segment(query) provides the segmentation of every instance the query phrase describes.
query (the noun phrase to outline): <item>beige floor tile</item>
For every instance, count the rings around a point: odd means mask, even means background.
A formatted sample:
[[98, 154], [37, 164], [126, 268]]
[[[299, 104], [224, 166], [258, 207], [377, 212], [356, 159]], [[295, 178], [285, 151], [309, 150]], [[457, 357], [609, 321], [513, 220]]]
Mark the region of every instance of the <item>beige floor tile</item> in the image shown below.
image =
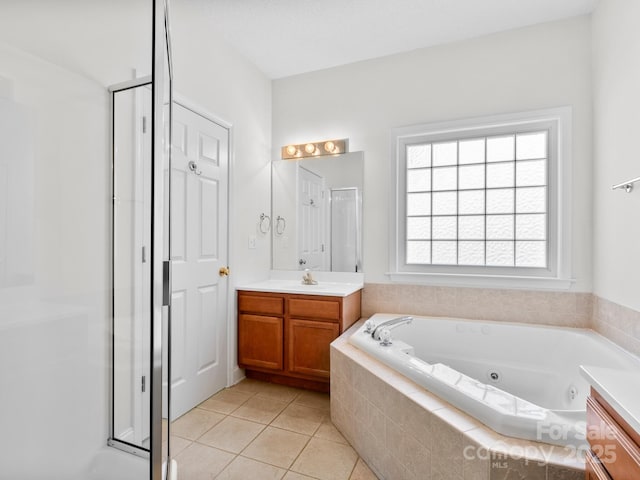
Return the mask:
[[234, 391], [227, 389], [225, 389], [206, 400], [199, 405], [199, 408], [214, 411], [219, 413], [228, 414], [235, 410], [249, 399], [254, 394], [240, 391]]
[[348, 444], [348, 442], [340, 432], [333, 424], [330, 420], [325, 420], [320, 426], [315, 433], [314, 437], [320, 438], [344, 444]]
[[341, 444], [317, 438], [312, 438], [292, 466], [291, 470], [324, 480], [347, 480], [349, 477], [356, 463], [358, 456], [354, 450], [348, 445]]
[[288, 406], [283, 411], [270, 425], [308, 435], [313, 435], [326, 417], [326, 413], [322, 410], [293, 403]]
[[270, 398], [254, 396], [237, 409], [231, 414], [232, 416], [265, 424], [269, 423], [281, 413], [287, 405], [287, 403], [270, 399]]
[[178, 478], [185, 480], [211, 480], [227, 466], [233, 460], [234, 455], [217, 449], [196, 443], [193, 443], [179, 454], [176, 458], [178, 466]]
[[310, 437], [300, 434], [272, 427], [267, 427], [240, 455], [247, 457], [280, 467], [289, 468], [298, 455], [303, 449], [307, 443]]
[[265, 383], [257, 380], [245, 378], [245, 379], [229, 388], [228, 390], [232, 391], [243, 392], [247, 393], [254, 394], [264, 388]]
[[198, 442], [227, 451], [234, 453], [240, 453], [265, 427], [264, 425], [246, 420], [233, 417], [227, 417], [217, 424], [198, 439]]
[[298, 397], [303, 391], [299, 389], [282, 385], [266, 383], [263, 383], [261, 388], [256, 392], [258, 395], [280, 401], [286, 402], [290, 402]]
[[365, 462], [360, 458], [359, 458], [351, 475], [349, 480], [378, 480], [378, 478], [371, 470]]
[[216, 478], [216, 480], [251, 480], [255, 479], [264, 480], [280, 480], [286, 472], [286, 470], [250, 459], [239, 456], [230, 463]]
[[330, 399], [329, 394], [317, 392], [309, 391], [303, 391], [296, 399], [294, 403], [306, 406], [325, 410], [329, 412], [330, 406]]
[[221, 414], [197, 408], [195, 408], [185, 414], [171, 424], [171, 430], [172, 434], [190, 440], [195, 440], [224, 418]]
[[289, 470], [283, 478], [283, 480], [317, 480], [312, 477], [311, 477], [305, 475], [290, 471]]
[[[173, 435], [171, 437], [171, 442], [170, 446], [171, 452], [171, 456], [174, 457], [176, 456], [186, 448], [191, 445], [192, 441]], [[166, 440], [163, 444], [163, 452], [166, 443]]]

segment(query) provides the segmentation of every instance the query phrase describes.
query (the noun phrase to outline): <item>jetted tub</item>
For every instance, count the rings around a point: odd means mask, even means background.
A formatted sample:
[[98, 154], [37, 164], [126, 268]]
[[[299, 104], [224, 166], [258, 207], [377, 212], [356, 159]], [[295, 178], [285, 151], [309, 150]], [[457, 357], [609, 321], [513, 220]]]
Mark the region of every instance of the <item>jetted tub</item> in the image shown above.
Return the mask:
[[[579, 365], [594, 365], [625, 370], [640, 370], [640, 360], [591, 330], [500, 322], [478, 321], [446, 318], [414, 317], [411, 324], [404, 323], [390, 329], [392, 345], [384, 346], [361, 326], [349, 339], [350, 343], [388, 365], [501, 434], [514, 437], [559, 445], [585, 446], [586, 402], [590, 386], [579, 374]], [[369, 319], [376, 325], [403, 315], [377, 314]]]

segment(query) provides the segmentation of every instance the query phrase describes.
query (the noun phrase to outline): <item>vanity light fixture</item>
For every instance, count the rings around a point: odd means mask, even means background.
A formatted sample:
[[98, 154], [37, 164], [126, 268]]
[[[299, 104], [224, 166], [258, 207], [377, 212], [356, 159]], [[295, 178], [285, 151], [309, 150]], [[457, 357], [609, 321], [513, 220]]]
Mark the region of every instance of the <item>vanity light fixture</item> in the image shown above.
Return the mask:
[[300, 144], [293, 144], [282, 147], [281, 152], [282, 159], [296, 159], [305, 158], [328, 155], [334, 155], [348, 152], [348, 139], [335, 139], [333, 140], [327, 140], [320, 142], [312, 142]]

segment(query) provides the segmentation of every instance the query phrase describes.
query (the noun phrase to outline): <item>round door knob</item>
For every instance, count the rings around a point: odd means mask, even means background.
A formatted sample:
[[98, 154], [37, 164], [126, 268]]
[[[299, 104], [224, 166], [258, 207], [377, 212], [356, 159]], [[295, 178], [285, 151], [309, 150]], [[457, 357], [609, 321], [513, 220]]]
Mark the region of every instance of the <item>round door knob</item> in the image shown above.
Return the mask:
[[302, 259], [299, 259], [299, 264], [302, 265], [306, 264], [306, 260]]
[[219, 270], [219, 275], [222, 276], [228, 276], [230, 272], [228, 267], [221, 267]]

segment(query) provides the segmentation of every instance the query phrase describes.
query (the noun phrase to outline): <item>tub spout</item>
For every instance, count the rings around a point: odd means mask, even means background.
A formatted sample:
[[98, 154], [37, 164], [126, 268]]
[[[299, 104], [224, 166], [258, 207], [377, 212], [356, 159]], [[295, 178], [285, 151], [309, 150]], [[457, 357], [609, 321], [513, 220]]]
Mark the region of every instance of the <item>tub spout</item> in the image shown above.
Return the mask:
[[381, 323], [374, 328], [371, 334], [372, 338], [376, 340], [380, 340], [380, 334], [383, 328], [390, 330], [404, 324], [409, 324], [413, 321], [413, 317], [409, 316], [404, 316], [388, 320]]

